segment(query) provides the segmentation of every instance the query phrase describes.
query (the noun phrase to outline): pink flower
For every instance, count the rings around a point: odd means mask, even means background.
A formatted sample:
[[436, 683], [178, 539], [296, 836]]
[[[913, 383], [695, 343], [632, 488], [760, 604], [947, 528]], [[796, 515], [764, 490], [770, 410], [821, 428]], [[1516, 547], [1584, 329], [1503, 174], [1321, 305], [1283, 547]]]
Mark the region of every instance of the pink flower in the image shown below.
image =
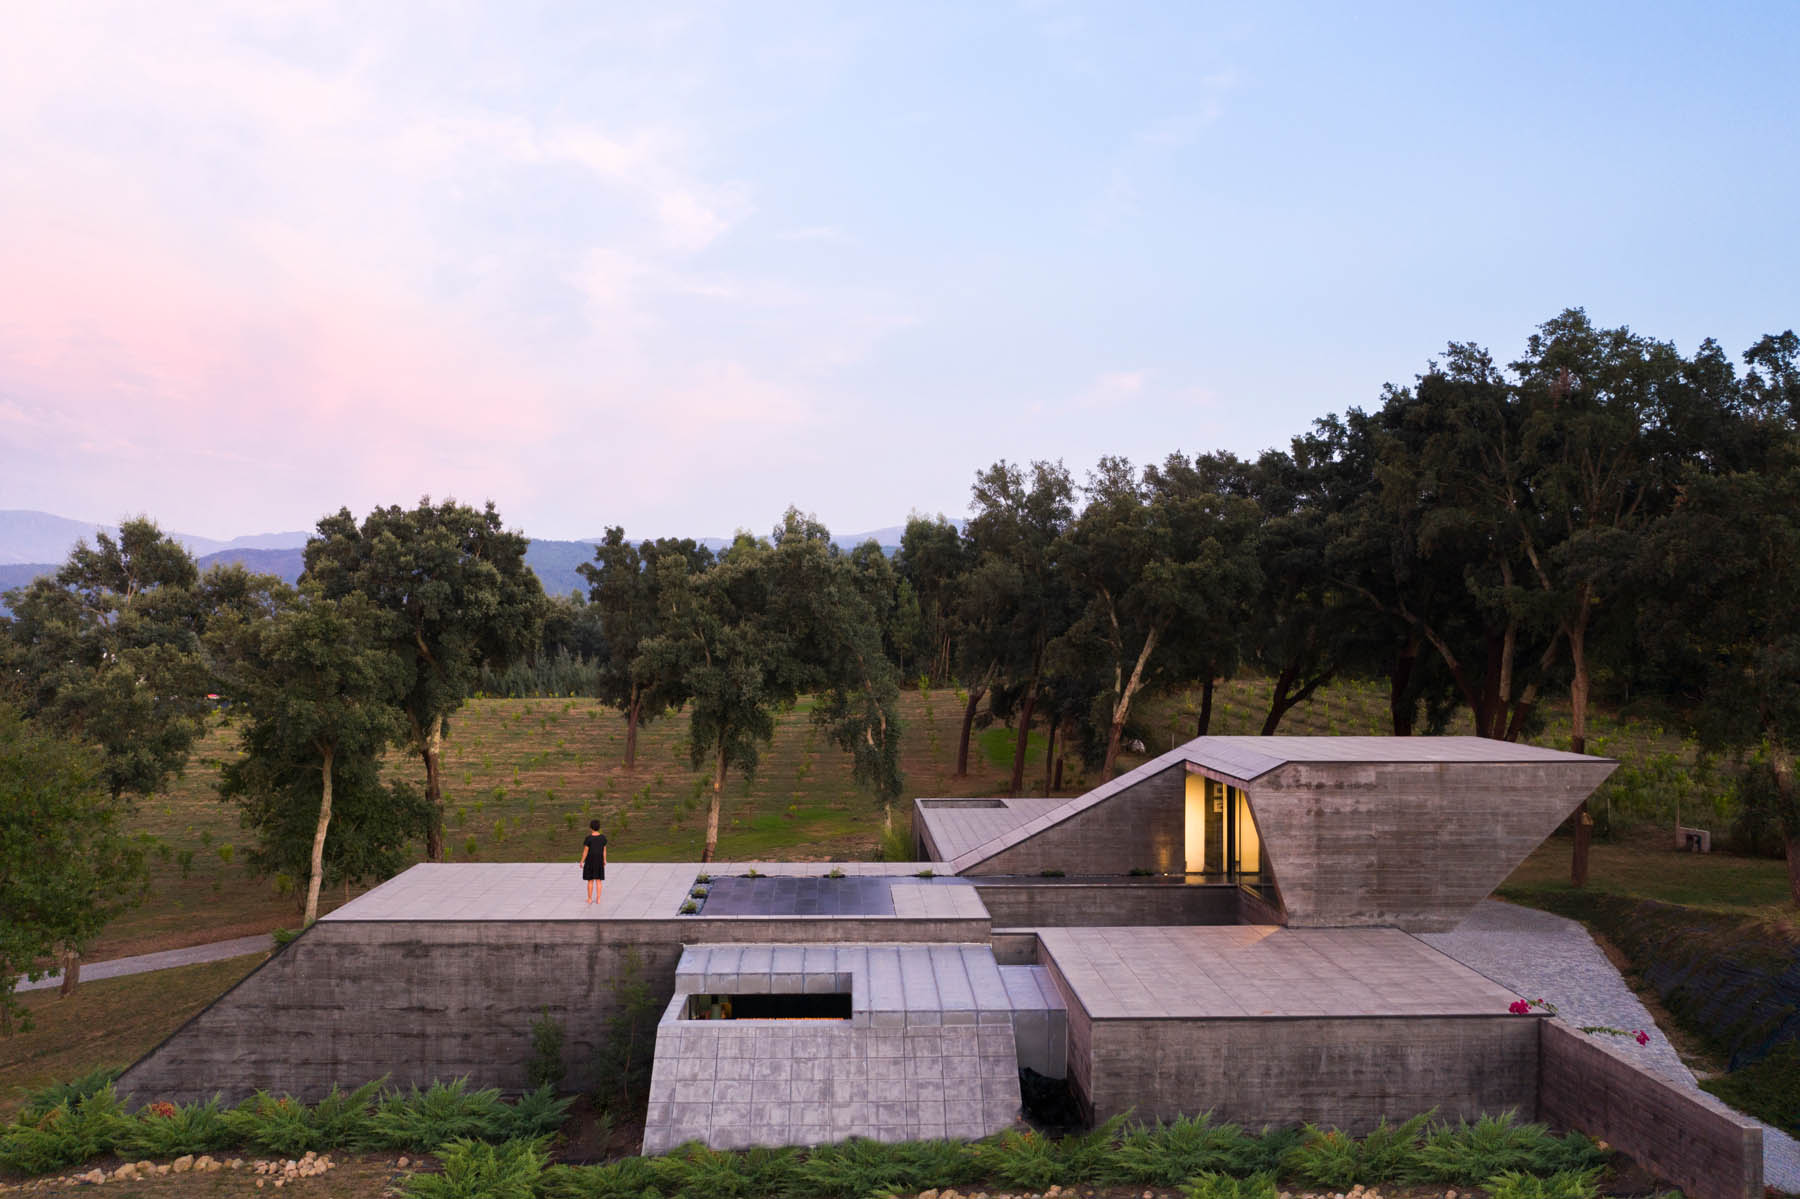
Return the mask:
[[1509, 1004], [1509, 1011], [1514, 1014], [1528, 1014], [1531, 1010], [1531, 1004], [1527, 1001], [1523, 999], [1518, 999]]
[[1634, 1035], [1637, 1042], [1640, 1046], [1648, 1044], [1649, 1037], [1646, 1031], [1641, 1029], [1635, 1031]]

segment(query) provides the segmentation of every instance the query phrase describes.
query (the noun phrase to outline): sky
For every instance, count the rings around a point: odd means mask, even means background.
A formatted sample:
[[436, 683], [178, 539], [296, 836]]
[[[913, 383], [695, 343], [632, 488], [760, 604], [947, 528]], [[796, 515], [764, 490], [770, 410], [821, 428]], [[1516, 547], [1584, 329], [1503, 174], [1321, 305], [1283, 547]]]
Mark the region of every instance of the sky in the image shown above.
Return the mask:
[[1478, 341], [1509, 361], [1535, 326], [1568, 306], [1691, 350], [1710, 335], [1736, 356], [1762, 333], [1800, 326], [1799, 5], [1737, 4], [848, 3], [626, 4], [56, 3], [9, 4], [0, 53], [0, 505], [103, 521], [146, 512], [170, 529], [213, 537], [310, 527], [323, 513], [443, 497], [495, 502], [507, 523], [538, 537], [705, 535], [768, 529], [794, 504], [844, 533], [898, 524], [912, 511], [965, 516], [974, 473], [996, 460], [1062, 459], [1080, 476], [1104, 453], [1152, 463], [1176, 451], [1258, 452], [1416, 375], [1447, 341]]

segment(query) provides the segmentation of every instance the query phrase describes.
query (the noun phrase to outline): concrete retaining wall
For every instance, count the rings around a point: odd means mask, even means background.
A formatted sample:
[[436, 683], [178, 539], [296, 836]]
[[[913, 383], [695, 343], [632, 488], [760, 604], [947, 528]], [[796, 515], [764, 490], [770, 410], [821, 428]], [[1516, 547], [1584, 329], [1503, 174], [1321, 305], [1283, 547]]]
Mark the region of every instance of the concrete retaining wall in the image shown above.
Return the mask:
[[1690, 1199], [1758, 1199], [1763, 1193], [1763, 1130], [1707, 1096], [1680, 1088], [1642, 1069], [1623, 1051], [1600, 1044], [1556, 1020], [1541, 1021], [1539, 1112], [1545, 1120], [1605, 1140], [1659, 1176], [1679, 1186]]
[[1154, 926], [1240, 923], [1241, 919], [1241, 888], [1224, 885], [1211, 886], [1124, 880], [1090, 883], [1030, 879], [994, 883], [978, 882], [975, 888], [996, 927], [1009, 928], [1093, 926]]
[[458, 922], [321, 921], [121, 1075], [119, 1093], [139, 1103], [159, 1098], [188, 1103], [222, 1091], [229, 1102], [261, 1089], [315, 1099], [335, 1084], [353, 1086], [385, 1074], [400, 1086], [467, 1075], [474, 1085], [524, 1090], [532, 1021], [546, 1011], [564, 1025], [566, 1085], [573, 1089], [594, 1086], [593, 1059], [616, 1003], [615, 991], [634, 953], [658, 1011], [673, 993], [675, 968], [685, 942], [987, 941], [989, 921], [865, 919], [754, 921], [694, 919], [656, 921]]
[[1098, 1121], [1135, 1107], [1137, 1117], [1165, 1119], [1204, 1112], [1251, 1127], [1304, 1121], [1335, 1126], [1361, 1136], [1385, 1117], [1392, 1123], [1435, 1108], [1438, 1119], [1454, 1120], [1515, 1109], [1528, 1119], [1536, 1110], [1537, 1038], [1531, 1022], [1515, 1018], [1439, 1017], [1289, 1019], [1121, 1020], [1079, 1021], [1070, 1013], [1071, 1056], [1086, 1034], [1091, 1062], [1071, 1076], [1083, 1076], [1085, 1104]]

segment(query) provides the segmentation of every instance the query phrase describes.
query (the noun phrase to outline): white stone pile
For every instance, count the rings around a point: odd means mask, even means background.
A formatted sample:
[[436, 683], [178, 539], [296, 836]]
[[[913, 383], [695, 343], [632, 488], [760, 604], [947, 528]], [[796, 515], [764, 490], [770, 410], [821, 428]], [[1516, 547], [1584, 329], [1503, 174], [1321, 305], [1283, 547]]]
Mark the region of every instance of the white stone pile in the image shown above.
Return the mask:
[[255, 1185], [259, 1190], [271, 1185], [278, 1190], [295, 1180], [323, 1175], [337, 1164], [328, 1156], [309, 1151], [299, 1159], [247, 1160], [240, 1158], [221, 1160], [208, 1155], [184, 1155], [164, 1164], [146, 1160], [121, 1164], [109, 1172], [102, 1168], [61, 1176], [40, 1178], [16, 1184], [0, 1184], [0, 1192], [27, 1192], [35, 1190], [144, 1180], [161, 1176], [224, 1171], [246, 1171], [255, 1176]]

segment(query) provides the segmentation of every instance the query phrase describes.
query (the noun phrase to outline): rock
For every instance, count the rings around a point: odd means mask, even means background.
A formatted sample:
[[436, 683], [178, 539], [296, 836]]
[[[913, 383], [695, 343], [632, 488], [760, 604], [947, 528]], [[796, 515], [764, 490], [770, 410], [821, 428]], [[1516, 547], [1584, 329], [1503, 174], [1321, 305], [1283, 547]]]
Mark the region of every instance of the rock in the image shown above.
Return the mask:
[[117, 1167], [112, 1176], [114, 1181], [134, 1181], [138, 1175], [137, 1167], [130, 1162]]
[[203, 1172], [219, 1169], [219, 1163], [209, 1155], [203, 1155], [195, 1160], [193, 1167], [195, 1171]]
[[195, 1160], [193, 1155], [184, 1155], [177, 1158], [170, 1164], [170, 1168], [173, 1173], [184, 1173], [191, 1169]]
[[86, 1173], [76, 1176], [77, 1181], [96, 1185], [106, 1182], [106, 1175], [103, 1170], [96, 1168]]
[[[396, 1164], [397, 1168], [406, 1169], [410, 1163], [410, 1158], [403, 1156], [397, 1160]], [[927, 1195], [932, 1199], [936, 1199], [936, 1192], [932, 1191], [921, 1194], [920, 1199], [927, 1199]]]
[[165, 1176], [169, 1174], [171, 1167], [167, 1164], [159, 1164], [155, 1166], [154, 1171], [158, 1176]]
[[285, 1186], [287, 1179], [284, 1177], [279, 1177], [274, 1180], [273, 1184], [274, 1188], [279, 1189]]
[[257, 1178], [255, 1181], [255, 1185], [257, 1189], [262, 1189], [265, 1184], [265, 1179], [261, 1178]]

